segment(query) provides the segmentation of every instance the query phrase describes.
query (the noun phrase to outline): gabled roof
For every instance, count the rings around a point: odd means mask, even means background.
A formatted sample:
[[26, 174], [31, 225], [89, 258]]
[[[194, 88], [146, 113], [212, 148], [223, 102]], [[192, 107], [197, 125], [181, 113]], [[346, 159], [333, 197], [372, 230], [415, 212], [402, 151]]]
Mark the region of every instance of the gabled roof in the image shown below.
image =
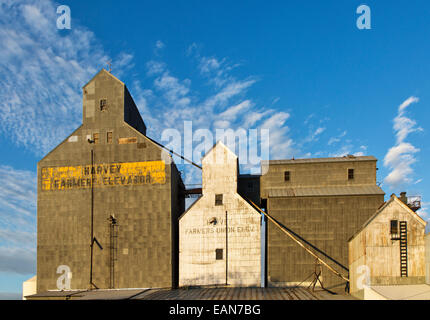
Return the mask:
[[392, 194], [389, 200], [384, 203], [375, 213], [375, 214], [370, 217], [362, 226], [359, 230], [357, 230], [354, 234], [348, 241], [349, 242], [351, 241], [362, 231], [384, 210], [390, 203], [395, 202], [397, 203], [413, 216], [414, 218], [424, 226], [427, 224], [417, 213], [412, 210], [404, 203], [394, 194]]
[[203, 195], [200, 195], [184, 212], [178, 217], [178, 221], [189, 212], [200, 199], [202, 199]]
[[235, 157], [233, 158], [238, 158], [235, 153], [230, 150], [221, 140], [220, 140], [211, 147], [206, 153], [201, 160], [203, 163], [203, 161], [215, 148], [216, 147], [220, 146], [229, 151], [229, 153]]
[[99, 74], [103, 73], [107, 74], [115, 80], [122, 84], [123, 85], [125, 84], [120, 80], [114, 76], [109, 72], [103, 68], [96, 74], [96, 75], [91, 78], [92, 79], [88, 81], [83, 87], [84, 88], [96, 78]]
[[38, 161], [39, 164], [41, 162], [56, 150], [62, 145], [82, 127], [83, 126], [82, 124], [77, 128], [70, 134], [64, 139], [56, 146], [46, 154], [43, 158]]
[[[141, 132], [139, 131], [135, 128], [125, 121], [124, 122], [125, 126], [129, 128], [134, 131], [138, 134], [143, 137], [150, 142], [155, 146], [161, 150], [163, 150], [163, 147], [158, 143], [154, 140], [150, 138]], [[174, 163], [172, 155], [167, 151], [166, 150], [166, 154], [172, 159], [172, 163]]]

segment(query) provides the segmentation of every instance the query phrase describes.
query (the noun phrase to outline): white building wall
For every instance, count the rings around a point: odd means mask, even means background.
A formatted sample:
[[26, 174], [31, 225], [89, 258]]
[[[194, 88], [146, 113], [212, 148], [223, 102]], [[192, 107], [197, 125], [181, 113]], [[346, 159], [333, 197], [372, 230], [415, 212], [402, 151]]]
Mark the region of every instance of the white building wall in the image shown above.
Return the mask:
[[[218, 143], [205, 157], [202, 162], [203, 168], [203, 195], [180, 219], [179, 226], [180, 230], [179, 275], [179, 286], [202, 285], [222, 285], [226, 284], [240, 286], [260, 286], [261, 280], [261, 235], [260, 231], [261, 215], [237, 193], [237, 182], [238, 170], [237, 157], [222, 144]], [[215, 205], [216, 194], [223, 194], [222, 205]], [[222, 260], [216, 260], [216, 249], [223, 249], [223, 254]], [[226, 238], [226, 211], [228, 230]]]
[[28, 296], [33, 295], [37, 293], [37, 276], [33, 276], [33, 277], [23, 282], [23, 300], [27, 300], [26, 299], [25, 297]]
[[429, 284], [430, 284], [430, 233], [428, 233], [425, 237], [425, 244], [426, 250], [425, 248], [426, 254], [425, 262], [426, 266], [426, 283]]

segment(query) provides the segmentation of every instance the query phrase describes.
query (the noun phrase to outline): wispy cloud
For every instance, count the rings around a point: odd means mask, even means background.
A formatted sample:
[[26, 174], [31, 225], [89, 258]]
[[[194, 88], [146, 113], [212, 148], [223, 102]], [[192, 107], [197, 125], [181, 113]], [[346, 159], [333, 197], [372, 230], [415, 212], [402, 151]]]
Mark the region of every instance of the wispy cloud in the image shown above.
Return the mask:
[[[201, 54], [197, 45], [191, 45], [188, 51], [188, 57], [196, 68], [198, 77], [191, 79], [179, 77], [172, 72], [164, 61], [154, 60], [147, 63], [147, 75], [152, 81], [152, 85], [144, 95], [142, 88], [133, 88], [133, 92], [141, 92], [135, 98], [143, 97], [144, 103], [151, 107], [144, 110], [140, 109], [149, 125], [148, 134], [159, 140], [164, 129], [173, 128], [182, 131], [184, 121], [192, 121], [194, 130], [203, 129], [210, 129], [215, 137], [215, 129], [228, 129], [251, 128], [270, 129], [270, 144], [277, 147], [271, 148], [271, 157], [277, 157], [288, 156], [292, 154], [293, 141], [289, 136], [289, 128], [287, 124], [290, 114], [261, 106], [255, 103], [249, 93], [252, 87], [258, 81], [255, 76], [240, 78], [234, 75], [234, 71], [238, 64], [229, 63], [227, 58], [218, 58], [214, 56], [205, 56]], [[186, 167], [187, 176], [193, 176]], [[167, 113], [170, 117], [164, 117]], [[198, 162], [200, 159], [192, 159]]]
[[166, 46], [165, 45], [161, 40], [157, 40], [155, 45], [156, 49], [162, 49]]
[[411, 183], [413, 180], [413, 170], [412, 166], [416, 161], [415, 154], [421, 151], [410, 143], [405, 141], [410, 133], [424, 130], [420, 127], [417, 127], [416, 122], [405, 115], [407, 109], [410, 105], [419, 101], [419, 99], [415, 97], [410, 97], [403, 102], [398, 108], [397, 116], [394, 119], [393, 129], [394, 129], [396, 136], [396, 144], [389, 149], [384, 159], [384, 166], [390, 169], [390, 173], [385, 177], [384, 182], [388, 184], [391, 188], [397, 187]]
[[8, 272], [20, 274], [35, 274], [36, 270], [36, 251], [32, 250], [17, 248], [12, 248], [0, 247], [0, 272]]
[[315, 142], [319, 140], [319, 136], [327, 129], [324, 127], [319, 127], [316, 129], [311, 131], [309, 135], [305, 140], [305, 142]]
[[[27, 1], [1, 1], [0, 22], [0, 88], [0, 113], [1, 133], [17, 144], [25, 147], [39, 155], [43, 155], [59, 143], [80, 124], [82, 108], [81, 88], [110, 59], [101, 47], [92, 32], [74, 22], [71, 30], [59, 31], [56, 27], [56, 5], [51, 1], [25, 0]], [[112, 62], [119, 74], [123, 68], [128, 69], [132, 66], [132, 54], [122, 53]]]
[[252, 102], [250, 100], [246, 100], [236, 105], [230, 107], [221, 113], [219, 114], [219, 118], [221, 118], [230, 121], [234, 121], [238, 116], [243, 114], [246, 111], [252, 106]]
[[334, 137], [331, 137], [328, 142], [328, 145], [332, 145], [341, 141], [341, 140], [347, 133], [346, 129], [345, 131], [344, 131], [340, 134]]
[[[134, 54], [124, 51], [112, 59], [91, 31], [74, 21], [72, 29], [59, 31], [56, 27], [56, 5], [53, 1], [19, 0], [18, 1], [1, 1], [0, 24], [0, 81], [0, 113], [1, 133], [7, 138], [39, 155], [44, 155], [59, 143], [80, 124], [82, 117], [82, 87], [102, 67], [107, 67], [106, 63], [112, 60], [113, 72], [118, 76], [128, 75], [134, 65]], [[287, 122], [289, 114], [270, 109], [255, 103], [249, 93], [254, 84], [259, 80], [255, 75], [239, 76], [234, 72], [241, 65], [226, 58], [202, 54], [197, 44], [189, 46], [187, 58], [195, 65], [197, 85], [191, 79], [177, 75], [169, 69], [158, 53], [166, 48], [166, 44], [160, 40], [154, 44], [154, 60], [147, 62], [147, 79], [135, 80], [129, 85], [134, 98], [148, 126], [148, 133], [158, 139], [165, 128], [181, 128], [184, 120], [191, 120], [196, 129], [201, 128], [216, 129], [215, 125], [230, 126], [235, 130], [240, 127], [271, 128], [271, 141], [280, 143], [273, 149], [273, 156], [289, 155], [294, 141], [290, 138]], [[151, 81], [149, 87], [145, 81]]]
[[22, 170], [17, 170], [9, 166], [0, 166], [0, 179], [2, 182], [0, 189], [0, 272], [13, 272], [27, 274], [35, 272], [36, 250], [36, 176], [33, 172]]

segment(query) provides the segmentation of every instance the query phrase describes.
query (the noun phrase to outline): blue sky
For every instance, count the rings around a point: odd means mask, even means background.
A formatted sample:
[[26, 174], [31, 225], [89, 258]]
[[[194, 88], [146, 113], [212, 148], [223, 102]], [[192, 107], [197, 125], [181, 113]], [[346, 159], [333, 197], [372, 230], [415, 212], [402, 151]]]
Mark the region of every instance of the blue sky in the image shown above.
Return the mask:
[[[194, 128], [270, 128], [270, 159], [341, 156], [348, 154], [373, 155], [378, 158], [378, 179], [387, 195], [404, 191], [422, 196], [424, 205], [421, 215], [428, 221], [427, 208], [430, 197], [430, 175], [425, 163], [430, 151], [425, 141], [429, 140], [430, 65], [428, 61], [430, 50], [430, 3], [426, 1], [366, 1], [371, 10], [371, 30], [359, 30], [356, 26], [358, 1], [173, 1], [127, 1], [127, 5], [116, 1], [19, 1], [0, 0], [0, 180], [0, 269], [0, 297], [20, 293], [22, 281], [35, 273], [36, 241], [36, 166], [38, 161], [80, 124], [82, 115], [81, 87], [112, 59], [112, 73], [126, 83], [141, 112], [151, 137], [160, 140], [162, 131], [167, 128], [182, 130], [184, 121], [193, 121]], [[71, 8], [71, 30], [58, 30], [56, 9], [61, 3]], [[187, 183], [198, 182], [198, 175], [186, 166]]]

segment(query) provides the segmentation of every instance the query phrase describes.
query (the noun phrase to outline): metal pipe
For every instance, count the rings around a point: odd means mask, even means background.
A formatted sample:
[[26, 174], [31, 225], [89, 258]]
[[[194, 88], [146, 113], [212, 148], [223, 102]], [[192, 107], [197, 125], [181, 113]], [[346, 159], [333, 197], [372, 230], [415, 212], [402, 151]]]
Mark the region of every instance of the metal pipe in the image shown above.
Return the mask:
[[173, 154], [177, 156], [191, 164], [196, 167], [200, 169], [202, 169], [202, 167], [193, 162], [194, 161], [189, 160], [181, 155], [177, 153], [172, 150], [167, 148], [163, 145], [152, 139], [147, 136], [144, 136], [152, 142], [164, 149]]
[[309, 249], [304, 246], [292, 233], [288, 231], [284, 228], [273, 218], [267, 213], [265, 212], [250, 200], [248, 199], [249, 202], [259, 211], [263, 214], [273, 223], [292, 239], [310, 254], [314, 257], [321, 263], [325, 266], [332, 272], [344, 280], [348, 282], [349, 282], [349, 279], [345, 277], [337, 271], [334, 269], [321, 259]]

